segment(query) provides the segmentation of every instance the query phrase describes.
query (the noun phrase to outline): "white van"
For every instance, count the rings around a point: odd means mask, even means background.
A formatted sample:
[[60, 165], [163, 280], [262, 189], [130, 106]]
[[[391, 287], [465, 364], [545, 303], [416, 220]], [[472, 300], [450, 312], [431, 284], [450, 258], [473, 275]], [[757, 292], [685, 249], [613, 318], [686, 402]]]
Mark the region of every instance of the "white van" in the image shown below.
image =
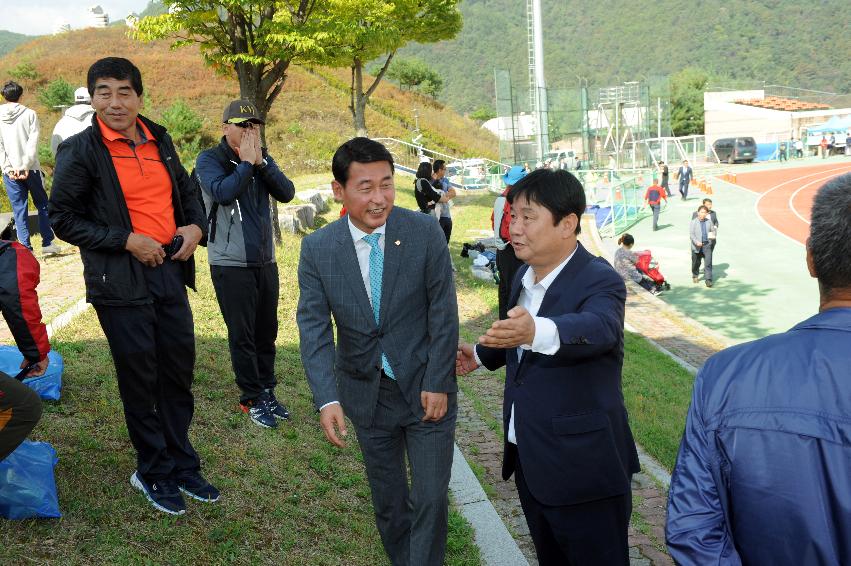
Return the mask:
[[576, 165], [576, 157], [574, 149], [565, 149], [563, 150], [557, 150], [549, 152], [544, 155], [543, 161], [544, 163], [551, 162], [555, 165], [558, 165], [564, 158], [564, 166], [569, 170], [575, 169]]

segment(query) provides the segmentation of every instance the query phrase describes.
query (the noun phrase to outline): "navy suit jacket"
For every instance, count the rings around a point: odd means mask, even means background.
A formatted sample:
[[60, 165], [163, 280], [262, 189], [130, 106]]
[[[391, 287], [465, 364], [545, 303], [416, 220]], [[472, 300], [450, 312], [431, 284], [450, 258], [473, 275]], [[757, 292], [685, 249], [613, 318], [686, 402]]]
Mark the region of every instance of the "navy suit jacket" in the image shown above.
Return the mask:
[[[503, 418], [506, 432], [513, 404], [515, 413], [516, 449], [506, 442], [503, 470], [504, 480], [512, 475], [518, 458], [531, 494], [542, 504], [552, 506], [572, 505], [624, 494], [629, 491], [631, 475], [640, 469], [621, 389], [621, 376], [623, 356], [623, 328], [626, 290], [623, 280], [605, 260], [592, 255], [579, 243], [576, 253], [549, 287], [537, 315], [554, 321], [558, 329], [561, 345], [556, 354], [548, 355], [526, 351], [518, 362], [515, 349], [501, 349], [476, 346], [482, 364], [492, 370], [506, 366]], [[509, 309], [517, 304], [522, 278], [528, 267], [524, 266], [516, 275], [512, 285]]]

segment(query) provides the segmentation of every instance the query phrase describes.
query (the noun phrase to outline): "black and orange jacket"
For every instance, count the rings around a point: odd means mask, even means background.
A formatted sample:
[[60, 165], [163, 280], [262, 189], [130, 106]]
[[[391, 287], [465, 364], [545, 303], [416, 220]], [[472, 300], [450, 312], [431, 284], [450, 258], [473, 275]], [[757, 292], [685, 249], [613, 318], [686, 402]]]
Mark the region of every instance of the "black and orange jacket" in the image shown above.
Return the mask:
[[37, 260], [29, 250], [19, 243], [0, 240], [0, 308], [21, 353], [31, 364], [40, 361], [46, 357], [50, 349], [46, 328], [43, 323], [36, 290], [40, 276], [40, 267]]
[[[64, 241], [79, 247], [84, 270], [87, 300], [94, 305], [115, 306], [136, 306], [154, 303], [148, 290], [143, 264], [125, 249], [128, 237], [134, 230], [130, 214], [112, 157], [103, 139], [98, 119], [93, 119], [91, 127], [61, 143], [57, 151], [53, 182], [48, 208], [51, 223], [56, 235]], [[176, 227], [195, 223], [206, 236], [207, 219], [195, 191], [195, 187], [180, 161], [172, 141], [165, 128], [139, 115], [140, 120], [152, 134], [171, 181], [172, 206]], [[194, 257], [181, 263], [185, 285], [195, 290], [195, 270]]]

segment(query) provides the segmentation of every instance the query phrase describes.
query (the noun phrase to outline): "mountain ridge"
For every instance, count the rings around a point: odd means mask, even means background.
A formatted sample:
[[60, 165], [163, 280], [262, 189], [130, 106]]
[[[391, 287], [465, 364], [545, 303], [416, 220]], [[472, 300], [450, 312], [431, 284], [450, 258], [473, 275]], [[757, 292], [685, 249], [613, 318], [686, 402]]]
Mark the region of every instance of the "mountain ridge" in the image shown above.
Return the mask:
[[[805, 3], [789, 0], [767, 0], [728, 2], [697, 2], [684, 6], [682, 2], [671, 0], [591, 3], [577, 0], [542, 0], [545, 55], [544, 59], [548, 88], [575, 88], [582, 76], [593, 86], [609, 86], [660, 75], [671, 75], [685, 67], [697, 67], [708, 72], [715, 83], [777, 84], [840, 93], [851, 93], [851, 59], [846, 55], [849, 42], [840, 21], [848, 9], [845, 0], [827, 0]], [[412, 44], [400, 50], [399, 57], [419, 57], [441, 72], [445, 84], [441, 100], [461, 112], [469, 112], [481, 106], [493, 106], [493, 68], [510, 68], [514, 87], [522, 100], [528, 85], [526, 11], [526, 0], [464, 0], [460, 5], [465, 27], [455, 39], [431, 45]]]

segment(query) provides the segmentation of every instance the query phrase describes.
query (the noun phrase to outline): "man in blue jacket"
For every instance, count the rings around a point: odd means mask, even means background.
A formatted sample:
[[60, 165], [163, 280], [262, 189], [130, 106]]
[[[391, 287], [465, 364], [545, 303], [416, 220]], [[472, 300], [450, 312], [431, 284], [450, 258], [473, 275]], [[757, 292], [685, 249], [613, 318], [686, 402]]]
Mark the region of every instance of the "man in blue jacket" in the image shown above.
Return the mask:
[[640, 469], [622, 394], [623, 328], [626, 291], [623, 280], [606, 261], [591, 254], [577, 241], [580, 215], [585, 211], [584, 191], [579, 181], [568, 172], [539, 169], [514, 184], [507, 197], [511, 205], [510, 237], [517, 258], [525, 263], [512, 280], [507, 319], [495, 322], [474, 348], [466, 344], [459, 345], [456, 371], [462, 375], [482, 364], [491, 370], [506, 366], [503, 415], [505, 442], [503, 479], [514, 475], [520, 499], [540, 565], [629, 565], [627, 533], [631, 507], [630, 476]]
[[811, 230], [807, 246], [807, 264], [811, 275], [819, 280], [820, 312], [786, 332], [725, 350], [709, 359], [697, 375], [683, 439], [671, 483], [666, 531], [668, 549], [678, 565], [725, 564], [851, 564], [851, 339], [851, 173], [828, 182], [819, 190], [812, 209]]
[[245, 100], [235, 100], [228, 104], [223, 113], [223, 136], [218, 146], [200, 153], [196, 163], [196, 175], [200, 183], [208, 215], [208, 256], [213, 284], [227, 328], [232, 365], [240, 393], [240, 408], [255, 424], [267, 428], [276, 428], [278, 419], [289, 419], [287, 408], [277, 400], [273, 389], [277, 384], [274, 367], [278, 319], [279, 276], [275, 256], [269, 196], [281, 202], [289, 202], [294, 196], [295, 187], [261, 145], [260, 126], [264, 125], [253, 103]]

